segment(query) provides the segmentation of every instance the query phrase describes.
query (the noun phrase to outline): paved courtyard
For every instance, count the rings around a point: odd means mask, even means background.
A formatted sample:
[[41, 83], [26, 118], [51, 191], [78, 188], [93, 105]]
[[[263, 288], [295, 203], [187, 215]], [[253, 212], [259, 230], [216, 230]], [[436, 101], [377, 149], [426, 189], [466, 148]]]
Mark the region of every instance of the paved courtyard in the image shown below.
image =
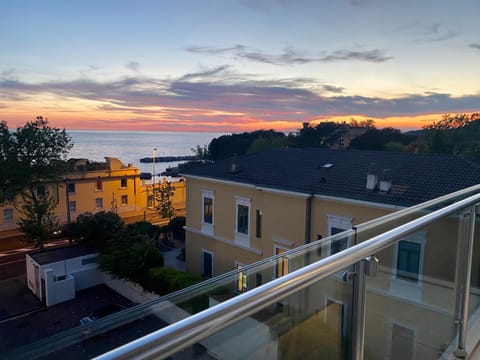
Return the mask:
[[104, 285], [97, 286], [77, 292], [75, 299], [49, 307], [44, 307], [38, 299], [30, 293], [25, 283], [21, 283], [21, 278], [12, 278], [0, 282], [0, 340], [0, 353], [4, 352], [69, 329], [79, 326], [81, 318], [86, 316], [99, 306], [116, 303], [128, 306], [133, 306], [131, 302]]

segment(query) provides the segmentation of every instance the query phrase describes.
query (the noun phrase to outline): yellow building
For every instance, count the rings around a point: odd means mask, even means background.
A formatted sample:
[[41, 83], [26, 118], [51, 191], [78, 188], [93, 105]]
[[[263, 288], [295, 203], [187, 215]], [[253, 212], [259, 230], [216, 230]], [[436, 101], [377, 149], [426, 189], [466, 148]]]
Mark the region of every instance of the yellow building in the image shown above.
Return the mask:
[[[208, 278], [298, 247], [330, 235], [339, 234], [335, 240], [323, 242], [306, 257], [280, 256], [273, 266], [252, 275], [244, 273], [236, 284], [236, 291], [245, 291], [314, 261], [336, 253], [375, 234], [340, 233], [368, 221], [407, 207], [480, 183], [480, 168], [456, 156], [362, 151], [340, 151], [324, 149], [278, 149], [206, 165], [185, 171], [187, 186], [186, 271]], [[377, 344], [373, 351], [381, 358], [434, 358], [439, 348], [448, 345], [449, 334], [454, 330], [453, 314], [456, 303], [454, 295], [456, 268], [462, 260], [452, 255], [457, 253], [459, 233], [464, 223], [462, 215], [452, 216], [433, 227], [415, 232], [377, 255], [380, 264], [378, 276], [368, 281], [370, 305], [367, 309], [367, 325], [371, 330], [366, 346]], [[287, 299], [282, 306], [300, 322], [311, 316], [333, 324], [339, 335], [338, 350], [348, 329], [347, 314], [351, 307], [351, 287], [339, 274], [314, 286], [300, 296]], [[472, 286], [479, 287], [479, 272], [473, 272]], [[390, 342], [379, 347], [375, 339], [384, 338], [386, 333]], [[473, 269], [479, 269], [480, 259], [478, 255], [473, 258]], [[419, 327], [417, 318], [425, 318], [424, 324]], [[377, 234], [387, 230], [377, 225]], [[470, 300], [476, 305], [480, 298], [475, 297]], [[435, 324], [433, 332], [429, 324]]]
[[[279, 149], [238, 158], [234, 162], [227, 160], [190, 169], [184, 172], [187, 184], [187, 271], [208, 277], [217, 275], [231, 270], [238, 265], [251, 263], [353, 227], [356, 225], [392, 212], [398, 209], [416, 204], [480, 182], [480, 170], [467, 161], [456, 156], [365, 151], [340, 151], [324, 149]], [[331, 248], [324, 249], [326, 255], [336, 252], [351, 244], [352, 239], [347, 239]]]
[[[48, 184], [37, 191], [45, 191], [52, 195], [57, 202], [55, 213], [61, 224], [67, 223], [76, 219], [78, 215], [87, 212], [112, 211], [117, 213], [127, 222], [139, 221], [144, 219], [156, 223], [168, 221], [160, 217], [155, 209], [155, 203], [153, 198], [152, 185], [140, 179], [140, 170], [131, 164], [126, 166], [119, 159], [107, 157], [105, 163], [97, 163], [87, 166], [87, 159], [76, 160], [74, 167], [75, 171], [68, 173], [59, 184]], [[0, 209], [0, 232], [16, 229], [18, 219], [22, 216], [12, 204], [4, 204]], [[171, 184], [175, 187], [173, 203], [177, 215], [183, 215], [185, 210], [185, 183], [181, 180]]]

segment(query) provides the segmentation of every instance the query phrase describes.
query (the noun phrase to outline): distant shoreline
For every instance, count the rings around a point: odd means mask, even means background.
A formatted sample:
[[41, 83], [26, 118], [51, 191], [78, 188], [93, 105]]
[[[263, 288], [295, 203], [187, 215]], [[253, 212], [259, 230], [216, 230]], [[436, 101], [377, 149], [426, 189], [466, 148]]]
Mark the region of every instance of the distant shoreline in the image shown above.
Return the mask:
[[163, 156], [152, 158], [154, 157], [149, 157], [141, 158], [140, 161], [142, 163], [153, 163], [153, 159], [155, 159], [155, 162], [163, 162], [184, 161], [188, 161], [199, 160], [198, 156], [192, 155], [186, 155], [182, 156]]

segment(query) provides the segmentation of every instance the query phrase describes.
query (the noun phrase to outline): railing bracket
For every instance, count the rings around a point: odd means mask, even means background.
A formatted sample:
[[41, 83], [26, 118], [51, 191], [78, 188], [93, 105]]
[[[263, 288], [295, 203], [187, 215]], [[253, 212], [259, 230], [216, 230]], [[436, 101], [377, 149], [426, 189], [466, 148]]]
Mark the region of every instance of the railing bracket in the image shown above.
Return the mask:
[[376, 277], [378, 273], [379, 259], [374, 256], [370, 256], [365, 259], [366, 265], [366, 275], [372, 277]]
[[342, 278], [344, 282], [352, 282], [354, 278], [357, 274], [357, 272], [347, 271], [343, 273]]

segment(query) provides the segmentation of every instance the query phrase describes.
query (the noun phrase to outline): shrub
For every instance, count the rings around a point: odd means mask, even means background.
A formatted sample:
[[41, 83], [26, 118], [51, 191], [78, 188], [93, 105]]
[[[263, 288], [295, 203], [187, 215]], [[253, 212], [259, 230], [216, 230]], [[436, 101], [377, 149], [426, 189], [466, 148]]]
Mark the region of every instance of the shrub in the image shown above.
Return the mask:
[[160, 295], [164, 295], [187, 287], [203, 281], [200, 277], [196, 276], [173, 269], [158, 267], [154, 267], [149, 270], [147, 283], [142, 285], [145, 290], [154, 292]]
[[127, 225], [126, 229], [129, 233], [133, 234], [137, 234], [144, 235], [150, 238], [151, 239], [155, 239], [158, 235], [160, 227], [147, 221], [140, 221], [132, 224]]
[[150, 244], [139, 242], [128, 245], [115, 248], [114, 247], [110, 253], [103, 253], [100, 255], [99, 264], [101, 269], [121, 278], [127, 279], [143, 285], [148, 278], [149, 268], [163, 266], [164, 262], [163, 257], [158, 248]]
[[181, 240], [185, 240], [185, 231], [183, 227], [186, 225], [186, 218], [183, 216], [177, 216], [170, 221], [168, 225], [170, 229], [173, 233], [173, 238]]

